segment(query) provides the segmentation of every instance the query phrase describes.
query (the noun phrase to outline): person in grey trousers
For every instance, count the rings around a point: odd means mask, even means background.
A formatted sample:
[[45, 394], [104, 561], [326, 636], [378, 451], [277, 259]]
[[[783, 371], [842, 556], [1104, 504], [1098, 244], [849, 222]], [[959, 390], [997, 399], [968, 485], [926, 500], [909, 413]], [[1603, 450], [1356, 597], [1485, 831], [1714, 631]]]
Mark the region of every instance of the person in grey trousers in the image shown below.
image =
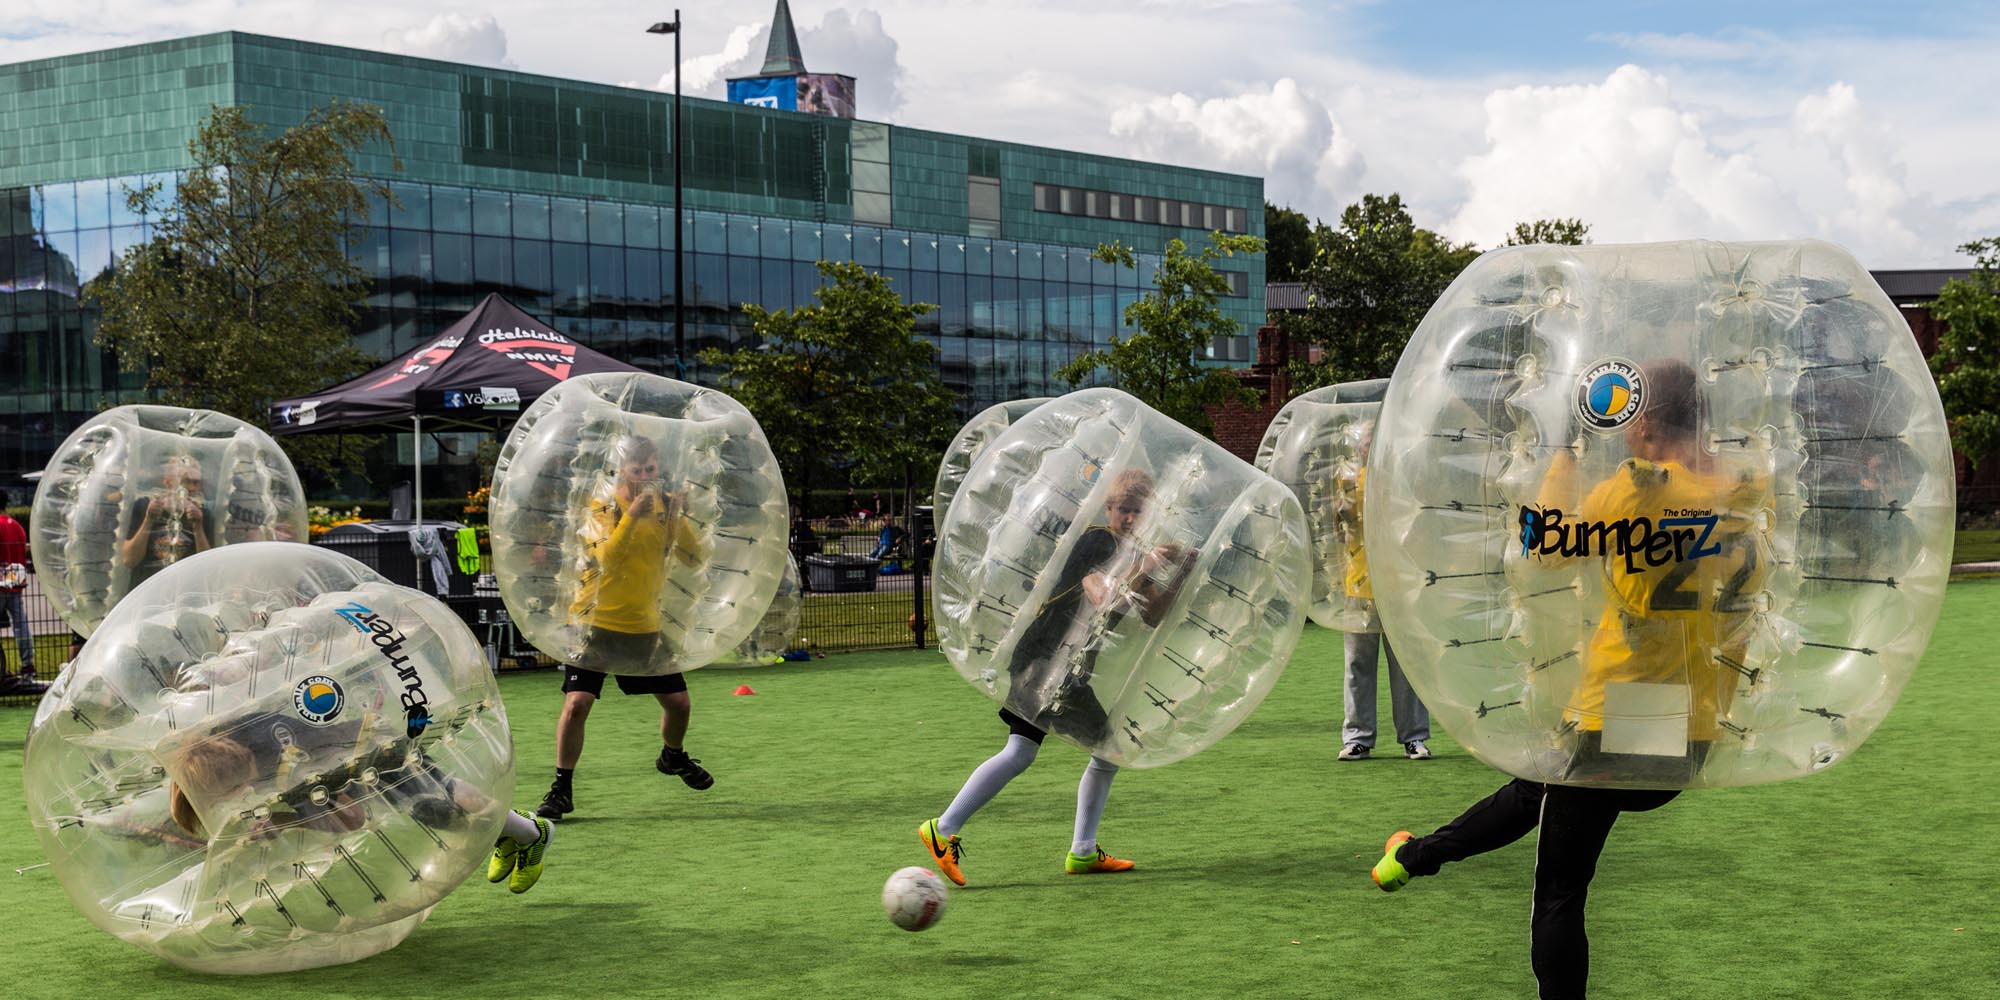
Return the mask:
[[1427, 745], [1430, 735], [1428, 711], [1408, 682], [1389, 642], [1380, 632], [1349, 632], [1344, 636], [1345, 662], [1343, 745], [1337, 759], [1344, 761], [1363, 760], [1371, 755], [1376, 739], [1378, 676], [1378, 658], [1386, 658], [1396, 739], [1410, 760], [1428, 760], [1432, 755]]

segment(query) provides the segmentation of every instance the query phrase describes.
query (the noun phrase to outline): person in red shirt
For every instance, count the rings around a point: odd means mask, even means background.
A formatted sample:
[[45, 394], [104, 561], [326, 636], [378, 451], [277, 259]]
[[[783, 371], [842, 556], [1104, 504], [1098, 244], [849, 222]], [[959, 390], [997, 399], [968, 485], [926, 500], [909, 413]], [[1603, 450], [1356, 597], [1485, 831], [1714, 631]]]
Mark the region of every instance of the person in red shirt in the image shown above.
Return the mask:
[[41, 694], [50, 686], [36, 678], [33, 633], [25, 609], [24, 595], [27, 582], [27, 564], [29, 560], [26, 530], [4, 510], [5, 493], [0, 493], [0, 626], [11, 625], [19, 654], [19, 673], [8, 674], [0, 668], [0, 694]]

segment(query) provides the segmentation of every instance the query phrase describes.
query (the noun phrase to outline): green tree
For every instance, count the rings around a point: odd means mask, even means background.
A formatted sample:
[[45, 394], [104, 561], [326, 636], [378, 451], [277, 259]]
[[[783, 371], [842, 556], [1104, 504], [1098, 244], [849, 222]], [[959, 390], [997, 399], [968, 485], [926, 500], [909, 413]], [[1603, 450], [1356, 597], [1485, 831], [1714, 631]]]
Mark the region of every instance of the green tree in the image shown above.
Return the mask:
[[932, 303], [904, 303], [887, 278], [855, 263], [821, 261], [816, 265], [823, 282], [812, 305], [774, 312], [753, 303], [743, 303], [762, 344], [731, 351], [710, 348], [701, 353], [702, 364], [719, 367], [729, 391], [757, 416], [802, 510], [815, 484], [828, 483], [837, 468], [849, 467], [855, 480], [874, 483], [901, 482], [915, 468], [926, 483], [958, 425], [953, 412], [954, 397], [937, 373], [935, 346], [913, 334], [916, 318], [937, 309]]
[[[166, 404], [214, 409], [262, 426], [274, 399], [307, 393], [364, 371], [369, 359], [351, 344], [354, 305], [365, 290], [362, 270], [341, 248], [349, 219], [366, 215], [369, 194], [387, 198], [387, 185], [355, 176], [352, 155], [377, 142], [394, 147], [385, 117], [376, 107], [336, 103], [310, 111], [301, 123], [273, 136], [248, 119], [242, 107], [213, 107], [188, 147], [192, 162], [171, 194], [156, 182], [129, 193], [128, 206], [152, 220], [152, 239], [129, 249], [85, 293], [102, 312], [97, 341], [116, 355], [125, 371], [145, 371], [148, 394]], [[326, 471], [355, 457], [358, 440], [342, 448], [321, 435], [284, 441], [297, 464]]]
[[[1197, 363], [1217, 337], [1237, 335], [1241, 326], [1222, 312], [1218, 300], [1229, 292], [1228, 279], [1212, 266], [1217, 259], [1261, 251], [1265, 245], [1259, 237], [1214, 232], [1198, 254], [1190, 254], [1183, 240], [1171, 239], [1153, 281], [1156, 288], [1126, 307], [1122, 319], [1137, 332], [1124, 339], [1113, 335], [1106, 350], [1083, 353], [1058, 370], [1057, 375], [1075, 387], [1100, 366], [1110, 370], [1120, 388], [1167, 415], [1204, 434], [1212, 436], [1213, 426], [1206, 409], [1231, 401], [1254, 406], [1260, 394], [1243, 386], [1233, 372]], [[1093, 255], [1101, 261], [1137, 270], [1137, 259], [1132, 249], [1116, 242], [1098, 247]]]
[[1986, 238], [1962, 245], [1960, 251], [1974, 257], [1975, 267], [1966, 278], [1947, 281], [1929, 310], [1946, 327], [1930, 360], [1951, 430], [1953, 445], [1975, 465], [2000, 453], [2000, 238]]
[[1432, 231], [1417, 226], [1397, 194], [1385, 197], [1369, 194], [1343, 211], [1338, 229], [1322, 225], [1314, 231], [1314, 259], [1305, 281], [1311, 308], [1281, 319], [1295, 340], [1322, 348], [1321, 361], [1293, 363], [1294, 383], [1300, 390], [1346, 381], [1388, 377], [1420, 320], [1454, 278], [1479, 254], [1472, 244], [1454, 244]]
[[1281, 208], [1267, 202], [1265, 206], [1266, 276], [1269, 281], [1299, 281], [1310, 266], [1312, 258], [1312, 223], [1304, 214], [1289, 208]]
[[1543, 244], [1570, 245], [1584, 245], [1590, 242], [1589, 235], [1590, 225], [1577, 218], [1557, 218], [1518, 223], [1503, 245], [1512, 246]]

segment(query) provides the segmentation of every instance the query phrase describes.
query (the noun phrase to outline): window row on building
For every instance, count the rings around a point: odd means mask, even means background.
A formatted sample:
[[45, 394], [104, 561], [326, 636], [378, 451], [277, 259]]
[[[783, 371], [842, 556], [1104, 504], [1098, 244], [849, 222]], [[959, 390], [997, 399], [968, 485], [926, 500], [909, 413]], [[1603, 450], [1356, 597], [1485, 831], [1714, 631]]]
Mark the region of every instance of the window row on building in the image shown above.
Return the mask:
[[1034, 188], [1035, 210], [1042, 212], [1123, 221], [1241, 234], [1250, 232], [1246, 209], [1146, 196], [1037, 183]]

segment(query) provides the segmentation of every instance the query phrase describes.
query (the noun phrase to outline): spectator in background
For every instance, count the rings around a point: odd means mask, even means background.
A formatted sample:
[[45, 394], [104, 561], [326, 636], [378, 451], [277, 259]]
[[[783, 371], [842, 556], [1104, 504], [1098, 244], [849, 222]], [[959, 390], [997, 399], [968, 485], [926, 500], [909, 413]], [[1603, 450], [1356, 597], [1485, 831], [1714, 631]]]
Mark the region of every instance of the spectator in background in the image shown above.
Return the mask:
[[33, 630], [26, 612], [24, 599], [29, 558], [25, 528], [5, 511], [5, 505], [12, 498], [0, 491], [0, 627], [12, 627], [19, 657], [18, 672], [4, 671], [4, 660], [0, 660], [0, 694], [41, 694], [50, 686], [36, 677]]

